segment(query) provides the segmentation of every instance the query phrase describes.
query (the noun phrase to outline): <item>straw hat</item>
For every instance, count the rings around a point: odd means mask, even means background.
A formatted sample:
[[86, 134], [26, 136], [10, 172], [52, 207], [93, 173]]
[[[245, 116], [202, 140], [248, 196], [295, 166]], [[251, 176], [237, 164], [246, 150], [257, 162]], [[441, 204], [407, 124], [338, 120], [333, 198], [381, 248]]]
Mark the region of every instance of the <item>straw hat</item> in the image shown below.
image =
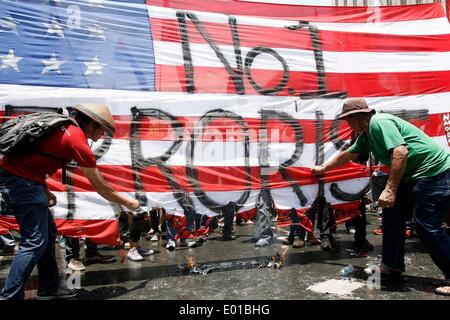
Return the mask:
[[70, 108], [74, 109], [84, 114], [91, 119], [96, 122], [105, 129], [105, 131], [109, 132], [110, 134], [114, 134], [115, 130], [115, 124], [111, 113], [109, 109], [106, 105], [89, 103], [77, 104], [79, 105], [71, 106]]

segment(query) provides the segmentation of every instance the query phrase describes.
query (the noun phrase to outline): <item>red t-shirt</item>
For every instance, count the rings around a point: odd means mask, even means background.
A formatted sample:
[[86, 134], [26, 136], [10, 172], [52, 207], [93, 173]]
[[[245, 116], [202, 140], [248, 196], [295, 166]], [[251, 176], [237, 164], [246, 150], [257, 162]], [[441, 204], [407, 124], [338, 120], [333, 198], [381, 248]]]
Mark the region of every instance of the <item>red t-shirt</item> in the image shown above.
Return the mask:
[[0, 167], [16, 175], [45, 184], [45, 179], [53, 174], [65, 164], [74, 159], [80, 167], [96, 167], [96, 160], [92, 151], [87, 142], [87, 139], [83, 131], [75, 125], [69, 124], [56, 129], [41, 140], [37, 145], [35, 150], [37, 151], [25, 156], [5, 155], [0, 161]]

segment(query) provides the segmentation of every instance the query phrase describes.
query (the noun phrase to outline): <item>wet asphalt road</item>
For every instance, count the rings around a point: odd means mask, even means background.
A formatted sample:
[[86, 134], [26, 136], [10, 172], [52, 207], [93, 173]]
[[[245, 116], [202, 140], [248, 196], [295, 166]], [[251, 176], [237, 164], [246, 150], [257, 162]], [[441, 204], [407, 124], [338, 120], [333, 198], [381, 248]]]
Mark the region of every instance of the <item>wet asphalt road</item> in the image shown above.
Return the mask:
[[[322, 252], [319, 246], [309, 246], [299, 249], [289, 247], [288, 256], [282, 269], [263, 267], [270, 261], [270, 257], [281, 250], [282, 240], [275, 240], [269, 247], [255, 248], [253, 238], [253, 225], [248, 225], [235, 227], [237, 240], [233, 241], [210, 240], [195, 248], [177, 247], [175, 251], [166, 251], [164, 239], [157, 242], [142, 241], [143, 245], [158, 251], [154, 255], [145, 258], [144, 262], [135, 262], [125, 259], [124, 264], [120, 263], [119, 251], [100, 247], [102, 254], [114, 254], [117, 258], [115, 263], [89, 265], [81, 274], [80, 283], [81, 289], [77, 299], [90, 300], [116, 299], [121, 300], [251, 300], [342, 299], [413, 300], [417, 299], [436, 300], [450, 300], [450, 297], [436, 295], [433, 291], [436, 286], [442, 285], [443, 277], [418, 239], [406, 240], [406, 270], [404, 282], [386, 286], [382, 285], [381, 289], [369, 289], [366, 284], [367, 275], [362, 272], [366, 264], [377, 262], [381, 253], [381, 237], [373, 234], [379, 223], [377, 216], [368, 215], [368, 239], [376, 248], [368, 257], [352, 256], [353, 234], [347, 233], [343, 225], [339, 225], [335, 235], [339, 248], [332, 252]], [[360, 288], [346, 293], [320, 293], [307, 288], [334, 279], [341, 282], [340, 270], [347, 265], [353, 265], [355, 270], [350, 276], [350, 282], [360, 284]], [[180, 271], [177, 266], [186, 265], [186, 256], [194, 256], [199, 266], [211, 269], [206, 275], [194, 274]], [[0, 257], [0, 284], [3, 284], [13, 257]], [[37, 284], [36, 269], [27, 285], [26, 299], [35, 299]], [[65, 279], [64, 251], [57, 246], [61, 277]], [[287, 235], [279, 230], [277, 235], [281, 237]]]

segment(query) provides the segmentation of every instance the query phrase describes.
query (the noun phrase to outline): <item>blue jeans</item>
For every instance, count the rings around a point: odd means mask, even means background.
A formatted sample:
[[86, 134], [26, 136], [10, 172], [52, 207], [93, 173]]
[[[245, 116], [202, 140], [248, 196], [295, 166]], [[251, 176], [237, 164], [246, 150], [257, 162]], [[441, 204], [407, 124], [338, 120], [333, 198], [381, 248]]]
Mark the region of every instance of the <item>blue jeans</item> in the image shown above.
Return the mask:
[[167, 240], [173, 240], [175, 241], [176, 236], [178, 232], [176, 230], [168, 220], [166, 220], [166, 224]]
[[185, 209], [184, 212], [186, 227], [187, 230], [192, 233], [194, 230], [195, 221], [196, 219], [196, 215], [197, 215], [195, 211], [192, 207], [189, 207]]
[[450, 169], [436, 176], [419, 179], [412, 184], [401, 183], [397, 191], [395, 204], [393, 208], [387, 208], [383, 210], [383, 230], [382, 263], [386, 268], [394, 271], [401, 272], [405, 271], [404, 258], [404, 251], [406, 224], [406, 219], [409, 210], [413, 210], [413, 222], [417, 233], [427, 248], [433, 261], [442, 271], [446, 278], [450, 279], [450, 238], [442, 227], [450, 206]]
[[0, 191], [4, 199], [13, 213], [20, 228], [21, 237], [18, 252], [12, 263], [2, 291], [2, 296], [7, 299], [24, 299], [24, 287], [33, 269], [37, 264], [38, 270], [39, 288], [50, 290], [57, 289], [59, 285], [58, 270], [55, 254], [56, 227], [52, 216], [48, 208], [48, 201], [45, 186], [36, 182], [23, 178], [9, 174], [0, 169]]

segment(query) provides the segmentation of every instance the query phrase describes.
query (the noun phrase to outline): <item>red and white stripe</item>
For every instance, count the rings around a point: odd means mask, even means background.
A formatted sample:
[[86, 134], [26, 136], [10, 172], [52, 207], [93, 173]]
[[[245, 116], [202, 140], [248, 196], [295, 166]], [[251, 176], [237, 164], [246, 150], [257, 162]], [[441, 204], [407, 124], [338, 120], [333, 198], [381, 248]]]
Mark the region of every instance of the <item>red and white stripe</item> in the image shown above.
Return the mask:
[[[297, 120], [303, 132], [303, 147], [301, 157], [286, 170], [308, 199], [307, 205], [301, 205], [290, 184], [280, 174], [277, 167], [292, 156], [295, 146], [292, 128], [279, 121], [267, 121], [269, 160], [272, 169], [268, 182], [276, 205], [279, 209], [304, 209], [310, 206], [318, 191], [318, 180], [309, 171], [316, 161], [316, 113], [321, 112], [325, 162], [338, 153], [329, 136], [333, 121], [341, 109], [342, 99], [319, 99], [301, 100], [297, 96], [304, 92], [317, 90], [317, 75], [311, 40], [307, 30], [292, 31], [285, 28], [303, 19], [318, 28], [323, 52], [327, 91], [346, 91], [350, 97], [365, 97], [371, 107], [378, 111], [427, 110], [429, 118], [410, 121], [450, 151], [444, 119], [450, 112], [450, 27], [439, 3], [414, 6], [374, 7], [341, 7], [319, 6], [308, 0], [240, 0], [195, 1], [191, 0], [148, 0], [147, 6], [155, 53], [157, 92], [62, 88], [32, 86], [0, 85], [0, 108], [5, 105], [55, 107], [85, 102], [104, 103], [111, 108], [118, 127], [108, 152], [97, 161], [105, 178], [117, 191], [133, 197], [135, 193], [130, 145], [131, 108], [155, 108], [170, 114], [183, 126], [180, 148], [165, 163], [180, 186], [190, 194], [199, 213], [215, 214], [198, 200], [186, 172], [188, 146], [201, 118], [211, 110], [220, 109], [239, 115], [249, 128], [249, 182], [246, 174], [242, 128], [230, 119], [216, 119], [197, 137], [193, 162], [198, 174], [198, 184], [208, 197], [221, 204], [238, 199], [245, 190], [250, 189], [250, 195], [241, 211], [252, 210], [262, 185], [258, 151], [261, 140], [261, 111], [268, 110], [284, 113]], [[228, 21], [230, 14], [235, 18], [243, 57], [254, 47], [262, 46], [275, 50], [289, 66], [289, 80], [285, 88], [275, 96], [258, 95], [244, 75], [245, 95], [237, 95], [229, 75], [209, 45], [187, 18], [187, 27], [194, 72], [195, 94], [186, 93], [185, 71], [179, 26], [176, 15], [177, 10], [195, 13], [230, 65], [236, 69], [233, 41]], [[114, 208], [97, 194], [80, 171], [76, 170], [72, 176], [75, 201], [73, 216], [68, 220], [68, 200], [65, 187], [60, 182], [60, 172], [48, 180], [50, 189], [59, 197], [54, 212], [59, 230], [70, 235], [96, 237], [98, 241], [115, 242], [117, 225]], [[169, 123], [142, 116], [140, 144], [144, 158], [163, 155], [173, 143], [175, 137]], [[330, 194], [330, 183], [338, 183], [340, 189], [348, 193], [357, 193], [367, 184], [369, 172], [364, 166], [347, 165], [328, 172], [324, 177], [326, 199], [336, 206], [345, 207], [346, 203]], [[175, 199], [170, 186], [160, 169], [154, 165], [141, 169], [144, 190], [150, 205], [159, 204], [175, 214], [182, 214], [182, 210]], [[282, 66], [272, 55], [260, 54], [253, 61], [251, 75], [260, 86], [273, 87], [280, 83]], [[341, 123], [338, 137], [346, 142], [350, 137], [350, 131]]]
[[[176, 14], [178, 10], [194, 13], [233, 69], [237, 67], [230, 27], [228, 21], [230, 14], [235, 18], [243, 60], [252, 48], [263, 46], [275, 50], [284, 60], [289, 69], [289, 80], [285, 88], [277, 95], [295, 95], [309, 91], [317, 90], [317, 74], [312, 45], [308, 30], [293, 31], [285, 28], [300, 20], [306, 20], [319, 29], [325, 72], [326, 86], [329, 91], [347, 91], [350, 96], [370, 96], [411, 95], [450, 91], [450, 66], [448, 62], [450, 27], [439, 3], [417, 6], [371, 8], [367, 7], [312, 7], [291, 5], [286, 11], [286, 5], [262, 3], [256, 6], [240, 1], [217, 1], [199, 4], [194, 1], [147, 1], [157, 67], [157, 88], [161, 91], [186, 91], [185, 72], [180, 30]], [[190, 20], [186, 19], [196, 93], [235, 93], [235, 89], [223, 64]], [[253, 60], [251, 74], [260, 87], [275, 87], [281, 80], [283, 67], [279, 60], [269, 54], [260, 54]], [[255, 94], [255, 90], [244, 75], [244, 86], [246, 94]], [[416, 79], [413, 87], [410, 78]]]
[[[181, 10], [195, 12], [202, 12], [214, 14], [241, 16], [252, 19], [266, 18], [295, 21], [303, 20], [316, 22], [337, 23], [356, 23], [379, 22], [390, 22], [437, 19], [445, 16], [443, 9], [440, 3], [435, 3], [412, 6], [365, 7], [363, 6], [355, 7], [321, 6], [322, 1], [318, 1], [314, 6], [302, 5], [301, 1], [295, 2], [288, 6], [285, 0], [279, 1], [257, 1], [258, 5], [251, 1], [221, 0], [207, 1], [201, 2], [193, 0], [147, 0], [147, 5], [153, 8]], [[328, 0], [324, 3], [329, 4]]]

